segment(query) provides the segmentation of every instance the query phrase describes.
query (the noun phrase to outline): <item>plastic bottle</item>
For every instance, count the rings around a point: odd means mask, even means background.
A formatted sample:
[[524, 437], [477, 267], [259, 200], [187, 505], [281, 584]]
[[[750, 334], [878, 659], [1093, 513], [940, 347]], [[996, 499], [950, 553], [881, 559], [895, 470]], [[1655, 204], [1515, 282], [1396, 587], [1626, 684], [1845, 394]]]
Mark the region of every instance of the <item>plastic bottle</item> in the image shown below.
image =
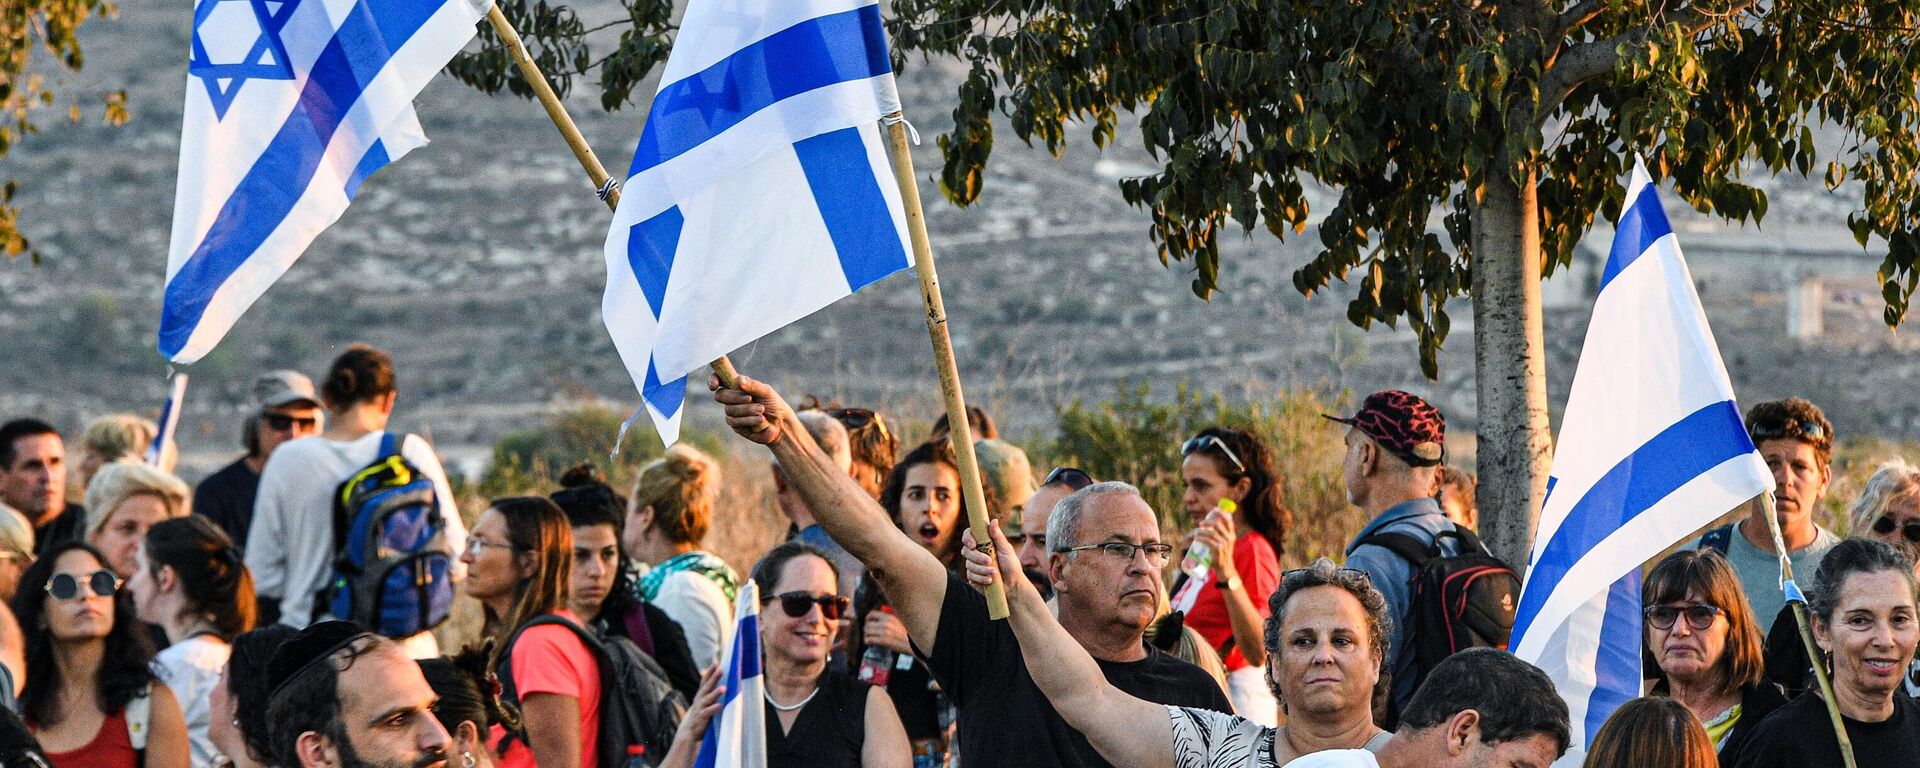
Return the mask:
[[636, 745], [629, 745], [626, 750], [627, 757], [623, 768], [649, 768], [649, 764], [645, 758], [646, 748], [644, 745], [634, 744]]
[[[897, 661], [898, 654], [892, 650], [870, 643], [863, 654], [857, 673], [857, 678], [861, 681], [875, 686], [884, 687], [888, 684], [891, 672]], [[888, 614], [893, 614], [891, 607], [882, 605], [880, 610]]]
[[[1211, 548], [1206, 544], [1196, 541], [1189, 548], [1181, 563], [1181, 570], [1194, 580], [1204, 580], [1208, 578], [1213, 559]], [[1237, 511], [1237, 505], [1232, 499], [1222, 498], [1204, 520], [1203, 525], [1213, 522], [1217, 515], [1229, 516]]]

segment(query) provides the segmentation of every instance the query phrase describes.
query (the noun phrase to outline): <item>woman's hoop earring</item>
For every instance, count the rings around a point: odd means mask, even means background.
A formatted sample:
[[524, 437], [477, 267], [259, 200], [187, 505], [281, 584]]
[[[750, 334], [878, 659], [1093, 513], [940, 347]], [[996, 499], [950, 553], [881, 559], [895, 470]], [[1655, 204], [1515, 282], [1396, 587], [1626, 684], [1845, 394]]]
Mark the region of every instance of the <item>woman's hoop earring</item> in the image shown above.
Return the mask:
[[462, 753], [462, 762], [463, 768], [475, 768], [477, 761], [471, 752], [467, 751]]

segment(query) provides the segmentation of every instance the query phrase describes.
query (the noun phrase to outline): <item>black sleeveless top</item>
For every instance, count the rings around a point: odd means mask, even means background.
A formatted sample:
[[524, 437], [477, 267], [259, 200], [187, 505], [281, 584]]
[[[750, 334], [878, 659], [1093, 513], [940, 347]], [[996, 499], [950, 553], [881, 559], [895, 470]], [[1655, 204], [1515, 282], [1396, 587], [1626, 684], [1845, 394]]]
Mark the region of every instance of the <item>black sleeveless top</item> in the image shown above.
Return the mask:
[[779, 714], [770, 703], [763, 703], [767, 727], [766, 736], [769, 768], [860, 768], [865, 735], [864, 721], [868, 695], [872, 687], [855, 679], [843, 669], [830, 667], [821, 678], [819, 691], [798, 713], [791, 731], [783, 733], [780, 727]]

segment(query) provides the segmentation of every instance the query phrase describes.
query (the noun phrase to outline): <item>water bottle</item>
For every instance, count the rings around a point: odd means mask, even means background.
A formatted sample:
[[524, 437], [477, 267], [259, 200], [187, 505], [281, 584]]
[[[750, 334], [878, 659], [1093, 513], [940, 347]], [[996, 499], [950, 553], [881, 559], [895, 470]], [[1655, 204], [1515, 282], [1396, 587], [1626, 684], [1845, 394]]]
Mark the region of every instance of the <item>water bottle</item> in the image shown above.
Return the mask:
[[649, 768], [649, 765], [645, 758], [646, 747], [643, 745], [636, 744], [626, 747], [627, 757], [623, 768]]
[[[878, 645], [869, 644], [863, 654], [857, 673], [857, 679], [874, 686], [883, 687], [887, 686], [890, 679], [890, 675], [898, 660], [897, 653]], [[890, 606], [881, 606], [879, 610], [891, 614], [892, 610]]]
[[[1189, 548], [1181, 563], [1180, 569], [1192, 580], [1204, 580], [1208, 578], [1213, 560], [1211, 547], [1196, 540]], [[1204, 520], [1202, 525], [1213, 522], [1216, 515], [1230, 515], [1237, 511], [1237, 504], [1229, 498], [1222, 498]]]

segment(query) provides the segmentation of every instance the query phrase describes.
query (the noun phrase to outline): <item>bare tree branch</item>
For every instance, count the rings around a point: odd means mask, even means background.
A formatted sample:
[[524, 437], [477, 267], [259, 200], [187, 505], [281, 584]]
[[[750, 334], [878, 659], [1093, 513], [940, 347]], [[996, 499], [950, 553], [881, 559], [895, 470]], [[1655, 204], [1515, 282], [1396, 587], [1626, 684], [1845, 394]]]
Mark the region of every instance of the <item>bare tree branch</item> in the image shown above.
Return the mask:
[[1563, 36], [1575, 30], [1604, 11], [1607, 5], [1606, 0], [1582, 0], [1560, 13], [1557, 20], [1558, 36]]

